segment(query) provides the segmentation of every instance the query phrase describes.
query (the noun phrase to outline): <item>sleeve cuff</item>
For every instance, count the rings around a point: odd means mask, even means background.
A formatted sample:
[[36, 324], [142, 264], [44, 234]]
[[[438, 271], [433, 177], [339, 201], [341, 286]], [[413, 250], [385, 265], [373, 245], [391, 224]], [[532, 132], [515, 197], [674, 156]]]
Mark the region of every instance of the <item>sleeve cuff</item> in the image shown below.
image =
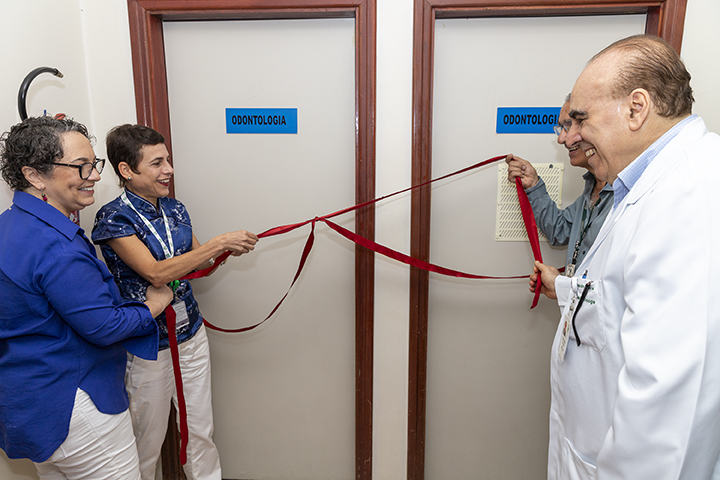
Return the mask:
[[158, 326], [155, 320], [151, 315], [149, 308], [143, 303], [131, 301], [133, 302], [125, 302], [120, 306], [127, 307], [137, 307], [138, 315], [141, 319], [140, 323], [142, 330], [138, 332], [138, 335], [125, 340], [120, 344], [130, 353], [146, 360], [156, 360], [158, 355], [159, 345], [159, 333]]
[[529, 197], [534, 194], [537, 195], [542, 195], [545, 191], [546, 193], [546, 188], [545, 183], [541, 177], [538, 177], [538, 182], [534, 186], [529, 188], [525, 190], [526, 194], [528, 194]]
[[558, 305], [561, 311], [570, 299], [572, 294], [577, 292], [577, 277], [568, 277], [564, 275], [558, 275], [555, 280], [555, 288]]

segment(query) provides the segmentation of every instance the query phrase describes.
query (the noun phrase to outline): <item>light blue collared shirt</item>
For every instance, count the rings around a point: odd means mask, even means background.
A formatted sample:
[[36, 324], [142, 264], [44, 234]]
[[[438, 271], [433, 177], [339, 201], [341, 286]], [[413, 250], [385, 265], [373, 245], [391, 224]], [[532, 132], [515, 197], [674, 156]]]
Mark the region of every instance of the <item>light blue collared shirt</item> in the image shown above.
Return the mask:
[[683, 120], [674, 126], [656, 141], [624, 169], [619, 173], [615, 182], [613, 182], [614, 198], [614, 204], [613, 209], [616, 208], [640, 178], [648, 166], [667, 145], [685, 126], [697, 118], [697, 115], [693, 114]]

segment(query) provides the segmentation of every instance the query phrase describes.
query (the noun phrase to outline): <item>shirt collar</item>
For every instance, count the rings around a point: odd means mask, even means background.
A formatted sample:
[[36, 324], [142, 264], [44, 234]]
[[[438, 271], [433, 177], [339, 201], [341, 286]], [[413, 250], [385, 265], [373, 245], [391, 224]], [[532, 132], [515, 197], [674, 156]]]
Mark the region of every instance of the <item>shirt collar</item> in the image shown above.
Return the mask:
[[[156, 206], [142, 197], [125, 188], [125, 192], [129, 200], [138, 211], [150, 214], [154, 216], [159, 215], [160, 213]], [[157, 200], [161, 206], [166, 197], [162, 197]]]
[[614, 197], [614, 209], [621, 202], [637, 182], [650, 164], [667, 145], [670, 141], [674, 139], [685, 126], [698, 117], [693, 114], [679, 122], [670, 129], [657, 140], [624, 169], [618, 175], [617, 180], [613, 183]]
[[[592, 191], [598, 180], [596, 178], [589, 170], [584, 173], [582, 177], [585, 182], [585, 192], [589, 195]], [[602, 192], [614, 191], [612, 185], [606, 182], [601, 191]]]
[[22, 191], [17, 190], [14, 192], [13, 201], [14, 205], [41, 220], [52, 227], [71, 240], [79, 232], [83, 230], [56, 208], [51, 205], [32, 195]]

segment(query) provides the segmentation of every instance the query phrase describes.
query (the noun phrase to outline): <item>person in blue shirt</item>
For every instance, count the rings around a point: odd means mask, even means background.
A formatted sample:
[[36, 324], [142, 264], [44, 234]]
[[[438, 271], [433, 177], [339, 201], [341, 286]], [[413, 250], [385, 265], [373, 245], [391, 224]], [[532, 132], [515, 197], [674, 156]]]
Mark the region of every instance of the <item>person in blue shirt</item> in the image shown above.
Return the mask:
[[561, 210], [550, 197], [544, 182], [538, 175], [531, 163], [517, 156], [511, 155], [505, 160], [508, 164], [508, 179], [513, 183], [516, 177], [520, 177], [534, 213], [538, 227], [548, 239], [551, 245], [558, 246], [568, 245], [566, 260], [566, 274], [572, 276], [575, 270], [589, 250], [613, 205], [613, 187], [603, 180], [597, 179], [592, 168], [587, 159], [594, 150], [591, 144], [580, 141], [581, 137], [575, 133], [570, 134], [571, 119], [569, 115], [570, 96], [568, 96], [560, 112], [555, 130], [558, 136], [557, 143], [563, 145], [567, 150], [571, 165], [587, 169], [583, 177], [585, 184], [583, 194], [567, 207]]
[[[124, 189], [123, 194], [98, 210], [92, 234], [93, 241], [101, 247], [102, 254], [120, 289], [122, 297], [127, 300], [141, 301], [148, 286], [169, 283], [193, 271], [211, 266], [219, 255], [229, 250], [236, 257], [254, 250], [258, 237], [244, 230], [225, 233], [201, 244], [193, 233], [190, 217], [184, 205], [176, 199], [168, 197], [173, 170], [163, 136], [158, 132], [145, 126], [127, 124], [116, 127], [109, 132], [106, 139], [108, 157]], [[176, 332], [169, 332], [164, 313], [156, 317], [160, 330], [160, 350], [157, 362], [149, 362], [136, 356], [129, 356], [126, 379], [143, 480], [154, 480], [156, 467], [167, 428], [171, 401], [177, 402], [168, 334], [176, 335], [178, 343], [188, 428], [187, 461], [183, 467], [188, 478], [203, 480], [222, 480], [218, 451], [212, 439], [213, 427], [209, 348], [203, 320], [189, 282], [183, 279], [176, 290], [172, 305], [177, 317]]]
[[0, 138], [0, 169], [3, 179], [14, 190], [13, 205], [0, 215], [0, 379], [0, 446], [10, 458], [28, 458], [35, 463], [40, 478], [135, 480], [139, 478], [139, 465], [123, 380], [127, 351], [152, 361], [157, 356], [158, 330], [153, 317], [163, 310], [173, 297], [168, 287], [148, 287], [143, 302], [123, 301], [108, 269], [96, 256], [95, 248], [69, 216], [94, 202], [94, 185], [99, 180], [105, 161], [95, 156], [86, 127], [72, 119], [28, 118], [13, 127]]

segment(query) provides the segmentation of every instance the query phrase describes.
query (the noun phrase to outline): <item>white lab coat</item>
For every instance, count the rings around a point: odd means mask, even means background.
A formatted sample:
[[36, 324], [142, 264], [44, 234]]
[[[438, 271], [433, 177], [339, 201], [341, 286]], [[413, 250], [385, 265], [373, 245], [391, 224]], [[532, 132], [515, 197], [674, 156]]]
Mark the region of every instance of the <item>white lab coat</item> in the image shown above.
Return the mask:
[[[627, 196], [608, 216], [596, 240], [576, 274], [587, 272], [587, 279], [560, 277], [555, 282], [563, 315], [552, 348], [550, 434], [548, 479], [678, 479], [697, 480], [720, 478], [720, 246], [720, 219], [718, 177], [720, 170], [720, 136], [708, 132], [699, 116], [690, 122], [653, 160]], [[566, 354], [561, 358], [559, 350], [566, 315], [588, 279], [594, 282], [576, 317], [576, 327], [582, 344], [577, 346], [570, 322]]]

